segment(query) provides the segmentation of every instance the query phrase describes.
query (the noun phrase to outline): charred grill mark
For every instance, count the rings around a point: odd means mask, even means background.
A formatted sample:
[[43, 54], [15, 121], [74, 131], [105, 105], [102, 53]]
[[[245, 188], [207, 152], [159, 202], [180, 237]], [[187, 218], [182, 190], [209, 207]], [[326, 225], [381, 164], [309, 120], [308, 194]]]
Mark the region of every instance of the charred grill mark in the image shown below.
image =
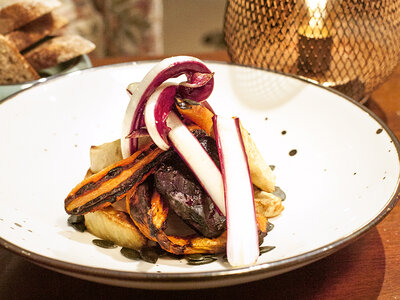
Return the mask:
[[144, 149], [135, 159], [132, 163], [135, 164], [142, 160], [144, 158], [159, 147], [156, 146], [158, 145], [152, 144], [147, 148], [149, 149]]
[[138, 157], [133, 161], [136, 162], [137, 162], [144, 158], [146, 155], [143, 151], [142, 153], [138, 155]]
[[[134, 164], [130, 164], [123, 166], [119, 166], [112, 169], [103, 177], [97, 181], [95, 182], [90, 182], [82, 186], [75, 194], [76, 197], [82, 196], [84, 194], [97, 189], [102, 183], [113, 178], [114, 178], [119, 175], [123, 171], [127, 169], [133, 165]], [[66, 201], [70, 201], [69, 196]]]
[[130, 199], [132, 205], [130, 205], [130, 214], [136, 218], [134, 219], [142, 224], [148, 224], [149, 220], [149, 216], [147, 214], [148, 208], [149, 210], [150, 194], [149, 189], [147, 184], [145, 183], [141, 183], [137, 188], [136, 192]]
[[69, 198], [75, 198], [73, 197], [81, 196], [86, 193], [88, 193], [98, 188], [102, 183], [115, 177], [122, 173], [124, 171], [131, 168], [136, 164], [143, 159], [149, 154], [151, 153], [148, 148], [146, 152], [146, 150], [139, 154], [133, 161], [129, 163], [124, 165], [118, 166], [108, 171], [104, 176], [100, 178], [95, 182], [90, 182], [84, 185], [74, 194], [67, 197], [66, 202], [69, 201], [74, 200]]
[[109, 171], [108, 172], [103, 178], [104, 180], [108, 180], [113, 178], [117, 176], [123, 171], [123, 167], [119, 167], [121, 166], [113, 168]]
[[80, 196], [84, 194], [84, 193], [97, 188], [98, 184], [99, 186], [98, 182], [91, 182], [87, 183], [88, 184], [82, 186], [75, 194], [76, 196]]

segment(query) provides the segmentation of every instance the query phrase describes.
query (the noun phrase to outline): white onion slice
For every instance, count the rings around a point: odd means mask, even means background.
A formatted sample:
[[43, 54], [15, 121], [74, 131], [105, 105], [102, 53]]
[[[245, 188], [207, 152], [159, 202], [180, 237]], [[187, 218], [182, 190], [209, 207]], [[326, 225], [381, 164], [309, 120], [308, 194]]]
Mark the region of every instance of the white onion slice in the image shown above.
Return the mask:
[[224, 186], [220, 170], [218, 168], [210, 157], [198, 141], [175, 113], [171, 112], [168, 116], [167, 121], [167, 125], [170, 129], [168, 137], [177, 153], [182, 157], [186, 164], [190, 167], [200, 183], [211, 198], [221, 213], [225, 216]]
[[251, 265], [255, 263], [259, 255], [259, 246], [258, 233], [254, 202], [253, 188], [250, 176], [246, 153], [241, 135], [239, 120], [238, 118], [227, 118], [219, 116], [214, 116], [214, 129], [217, 142], [222, 174], [224, 184], [227, 228], [227, 259], [230, 264], [235, 267]]
[[127, 87], [126, 90], [128, 94], [128, 95], [132, 95], [135, 91], [139, 85], [141, 83], [139, 82], [134, 82], [130, 83]]

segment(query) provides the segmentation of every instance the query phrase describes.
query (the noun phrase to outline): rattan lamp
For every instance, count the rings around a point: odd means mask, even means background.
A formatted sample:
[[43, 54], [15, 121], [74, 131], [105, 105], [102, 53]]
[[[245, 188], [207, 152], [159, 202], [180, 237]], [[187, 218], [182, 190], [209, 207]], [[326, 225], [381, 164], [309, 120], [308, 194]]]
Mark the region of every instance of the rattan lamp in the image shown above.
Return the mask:
[[389, 75], [400, 61], [400, 0], [240, 0], [228, 0], [225, 13], [224, 28], [225, 39], [231, 60], [236, 63], [248, 65], [300, 75], [316, 81], [322, 85], [334, 88], [361, 102], [365, 101], [373, 90]]

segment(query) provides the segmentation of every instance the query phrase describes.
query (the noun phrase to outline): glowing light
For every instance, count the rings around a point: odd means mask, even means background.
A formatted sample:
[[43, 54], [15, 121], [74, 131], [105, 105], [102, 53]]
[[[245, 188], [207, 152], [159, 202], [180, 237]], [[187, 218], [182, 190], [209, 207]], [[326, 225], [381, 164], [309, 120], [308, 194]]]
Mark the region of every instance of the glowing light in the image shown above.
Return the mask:
[[326, 6], [327, 0], [305, 0], [309, 13], [310, 16], [309, 25], [312, 29], [319, 29], [321, 30], [324, 26], [324, 21], [326, 9]]

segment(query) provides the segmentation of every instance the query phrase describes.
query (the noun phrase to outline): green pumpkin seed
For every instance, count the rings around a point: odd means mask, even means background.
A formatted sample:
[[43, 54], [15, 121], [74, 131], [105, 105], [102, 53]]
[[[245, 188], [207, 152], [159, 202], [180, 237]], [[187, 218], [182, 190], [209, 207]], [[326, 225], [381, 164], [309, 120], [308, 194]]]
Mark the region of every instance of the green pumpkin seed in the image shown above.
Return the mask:
[[82, 215], [71, 215], [68, 219], [68, 221], [67, 219], [69, 225], [73, 224], [82, 223], [84, 222], [84, 216]]
[[76, 230], [80, 232], [84, 232], [86, 229], [86, 227], [84, 223], [74, 223], [70, 225], [72, 227]]
[[278, 197], [283, 201], [286, 199], [286, 195], [285, 193], [280, 187], [276, 186], [275, 185], [275, 190], [271, 193]]
[[114, 244], [114, 242], [108, 240], [96, 239], [95, 239], [91, 241], [93, 244], [102, 248], [111, 249], [109, 248], [114, 248], [118, 247]]
[[216, 258], [212, 257], [205, 257], [204, 259], [196, 261], [197, 260], [188, 260], [187, 264], [190, 265], [201, 265], [211, 263], [217, 260]]
[[199, 261], [204, 260], [205, 256], [203, 254], [197, 253], [199, 254], [190, 254], [185, 256], [186, 259], [192, 261]]
[[84, 221], [84, 216], [82, 215], [71, 215], [68, 219], [67, 221], [68, 225], [72, 227], [76, 230], [80, 232], [84, 232], [86, 229], [86, 227]]
[[274, 224], [273, 224], [269, 222], [267, 224], [267, 232], [269, 232], [274, 229]]
[[140, 252], [141, 257], [144, 261], [155, 264], [157, 261], [159, 257], [159, 256], [156, 249], [154, 248], [143, 248]]
[[138, 260], [142, 257], [141, 256], [139, 252], [140, 251], [135, 250], [130, 248], [122, 247], [120, 251], [123, 256], [129, 259], [134, 260]]
[[159, 257], [164, 257], [168, 255], [169, 253], [157, 245], [158, 246], [152, 247], [150, 247], [156, 251]]
[[217, 256], [216, 256], [212, 254], [204, 254], [198, 253], [196, 254], [190, 254], [185, 256], [186, 260], [191, 261], [201, 261], [210, 259], [214, 259], [217, 260]]
[[264, 246], [259, 248], [260, 255], [268, 252], [276, 248], [274, 247], [276, 246]]
[[275, 165], [269, 165], [270, 168], [273, 172], [275, 168]]

